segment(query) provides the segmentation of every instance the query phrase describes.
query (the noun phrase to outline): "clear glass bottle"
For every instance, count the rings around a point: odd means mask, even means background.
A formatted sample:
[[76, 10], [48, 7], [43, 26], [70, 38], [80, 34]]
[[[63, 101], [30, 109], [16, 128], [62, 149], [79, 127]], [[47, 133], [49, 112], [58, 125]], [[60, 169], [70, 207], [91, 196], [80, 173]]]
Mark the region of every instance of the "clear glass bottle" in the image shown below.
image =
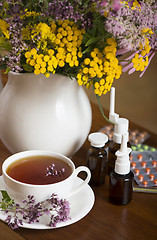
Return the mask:
[[107, 160], [108, 160], [107, 156], [107, 152], [105, 149], [105, 144], [108, 140], [108, 138], [106, 134], [101, 133], [97, 132], [98, 133], [93, 133], [88, 136], [88, 140], [90, 141], [91, 145], [91, 146], [88, 152], [87, 159], [87, 167], [90, 169], [91, 173], [91, 179], [89, 184], [93, 186], [99, 186], [103, 184], [104, 184], [105, 180], [106, 170]]
[[123, 134], [125, 135], [122, 135], [122, 143], [120, 148], [116, 153], [117, 158], [115, 164], [115, 169], [110, 173], [109, 190], [109, 201], [114, 204], [119, 205], [123, 205], [128, 203], [132, 200], [133, 184], [134, 175], [133, 174], [130, 170], [130, 166], [129, 155], [131, 151], [131, 148], [128, 148], [127, 145], [127, 134]]

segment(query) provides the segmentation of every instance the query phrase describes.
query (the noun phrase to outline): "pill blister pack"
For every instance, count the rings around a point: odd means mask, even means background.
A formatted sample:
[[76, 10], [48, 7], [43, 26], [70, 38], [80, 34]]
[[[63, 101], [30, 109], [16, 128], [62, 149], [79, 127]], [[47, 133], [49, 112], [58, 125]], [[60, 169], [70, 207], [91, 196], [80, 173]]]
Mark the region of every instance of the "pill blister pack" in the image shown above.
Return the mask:
[[[140, 144], [147, 140], [150, 136], [150, 134], [146, 131], [139, 131], [138, 129], [130, 130], [129, 128], [129, 140], [130, 144], [135, 145]], [[99, 131], [107, 135], [110, 142], [111, 141], [113, 140], [113, 134], [114, 126], [111, 124], [108, 125], [100, 129]]]
[[138, 151], [132, 151], [130, 158], [130, 161], [131, 169], [134, 174], [134, 179], [139, 186], [142, 187], [157, 187], [157, 150], [155, 151], [142, 151], [144, 152]]
[[141, 152], [146, 151], [150, 151], [154, 152], [157, 151], [157, 149], [153, 147], [149, 146], [145, 144], [139, 144], [137, 145], [132, 145], [132, 147], [131, 145], [132, 151], [140, 151]]

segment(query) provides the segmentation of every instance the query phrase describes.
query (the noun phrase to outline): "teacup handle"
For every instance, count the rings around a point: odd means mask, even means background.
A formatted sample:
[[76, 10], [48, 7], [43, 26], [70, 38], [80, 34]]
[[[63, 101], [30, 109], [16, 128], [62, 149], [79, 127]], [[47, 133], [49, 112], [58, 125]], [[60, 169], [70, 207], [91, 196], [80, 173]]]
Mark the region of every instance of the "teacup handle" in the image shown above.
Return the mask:
[[81, 166], [77, 168], [76, 167], [74, 174], [75, 174], [74, 179], [76, 179], [77, 175], [81, 172], [83, 171], [87, 173], [87, 176], [85, 180], [83, 180], [83, 182], [78, 186], [72, 190], [68, 196], [69, 197], [70, 197], [74, 194], [79, 191], [87, 184], [89, 183], [87, 182], [89, 182], [91, 178], [91, 174], [90, 170], [86, 167], [85, 166]]

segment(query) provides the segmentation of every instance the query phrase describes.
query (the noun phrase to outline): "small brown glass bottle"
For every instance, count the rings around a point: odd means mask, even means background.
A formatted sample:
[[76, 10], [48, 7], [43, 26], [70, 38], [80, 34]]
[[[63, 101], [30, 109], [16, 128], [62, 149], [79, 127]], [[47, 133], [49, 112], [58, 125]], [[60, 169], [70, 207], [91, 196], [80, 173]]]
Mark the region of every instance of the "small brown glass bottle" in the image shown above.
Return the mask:
[[119, 205], [123, 205], [128, 203], [132, 200], [133, 184], [134, 175], [133, 174], [130, 170], [129, 152], [130, 153], [131, 152], [131, 148], [127, 148], [127, 134], [124, 134], [122, 138], [122, 142], [120, 150], [116, 152], [117, 160], [116, 158], [115, 169], [110, 173], [109, 190], [109, 201], [114, 204]]
[[115, 171], [110, 174], [110, 182], [109, 193], [110, 191], [109, 197], [109, 201], [114, 204], [119, 205], [124, 205], [128, 203], [132, 200], [132, 186], [133, 174], [131, 171], [127, 174], [122, 175], [118, 174]]
[[[117, 118], [117, 122], [114, 127], [113, 140], [113, 141], [109, 143], [108, 150], [108, 159], [107, 172], [109, 176], [110, 172], [114, 170], [115, 165], [116, 157], [115, 153], [120, 149], [121, 144], [122, 134], [127, 134], [127, 142], [129, 137], [128, 130], [129, 121], [127, 119], [123, 118], [119, 118], [118, 120]], [[128, 147], [131, 147], [130, 143], [128, 141]]]
[[91, 179], [89, 184], [93, 186], [98, 186], [102, 185], [105, 181], [106, 170], [107, 160], [107, 153], [105, 149], [105, 144], [108, 140], [108, 138], [105, 134], [97, 132], [98, 133], [93, 133], [88, 136], [88, 139], [91, 143], [91, 147], [88, 152], [87, 161], [87, 167], [90, 169], [91, 173]]

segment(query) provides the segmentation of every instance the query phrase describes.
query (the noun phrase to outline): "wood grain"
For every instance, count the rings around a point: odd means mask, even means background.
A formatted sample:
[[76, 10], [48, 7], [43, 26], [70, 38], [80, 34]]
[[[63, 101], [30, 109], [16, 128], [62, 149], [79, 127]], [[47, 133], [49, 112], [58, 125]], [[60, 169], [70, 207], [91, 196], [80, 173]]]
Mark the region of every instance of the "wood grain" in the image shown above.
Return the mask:
[[[105, 185], [98, 187], [94, 187], [93, 189], [96, 198], [94, 206], [90, 213], [80, 221], [69, 226], [57, 229], [47, 230], [33, 230], [20, 228], [14, 232], [8, 228], [6, 224], [0, 221], [0, 239], [5, 239], [12, 240], [16, 239], [39, 240], [60, 240], [64, 239], [73, 240], [112, 240], [157, 240], [157, 194], [141, 193], [133, 192], [133, 200], [128, 205], [122, 206], [115, 206], [108, 202], [108, 177], [106, 177]], [[108, 124], [103, 118], [96, 105], [92, 105], [93, 114], [93, 118], [91, 132], [96, 131]], [[86, 165], [86, 158], [89, 145], [87, 140], [83, 146], [72, 158], [76, 166], [82, 165]], [[0, 165], [10, 154], [1, 142], [0, 144]], [[151, 137], [147, 140], [147, 144], [157, 147], [157, 135], [150, 133]], [[134, 129], [145, 130], [137, 125], [138, 124], [131, 123], [130, 128]], [[108, 114], [106, 110], [104, 114]]]

